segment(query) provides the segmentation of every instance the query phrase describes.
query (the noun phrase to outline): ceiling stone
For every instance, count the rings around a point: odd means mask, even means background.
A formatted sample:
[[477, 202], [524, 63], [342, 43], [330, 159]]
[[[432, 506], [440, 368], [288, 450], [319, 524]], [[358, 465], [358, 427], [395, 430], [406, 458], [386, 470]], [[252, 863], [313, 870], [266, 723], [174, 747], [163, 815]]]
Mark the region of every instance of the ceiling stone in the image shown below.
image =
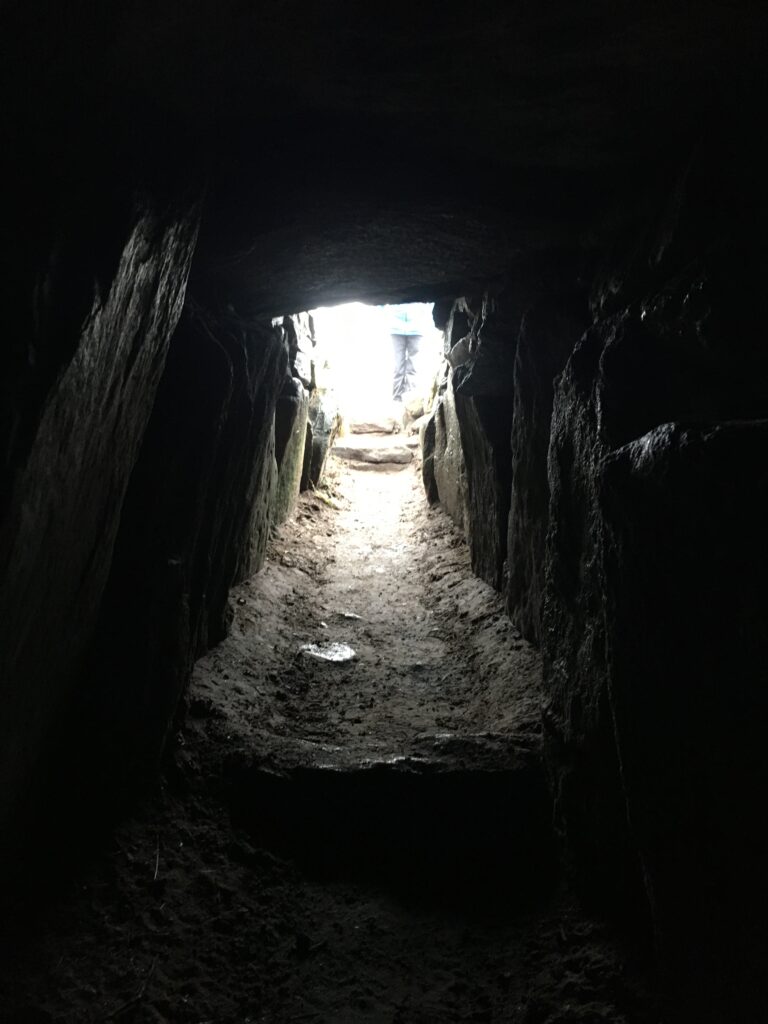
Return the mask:
[[432, 3], [283, 0], [211, 0], [68, 5], [18, 0], [3, 12], [12, 45], [3, 74], [6, 114], [18, 137], [43, 160], [52, 153], [75, 167], [82, 154], [113, 135], [126, 151], [161, 149], [165, 138], [189, 137], [210, 163], [208, 202], [195, 273], [198, 288], [215, 292], [234, 288], [241, 302], [259, 311], [352, 297], [445, 289], [468, 278], [492, 276], [529, 252], [600, 237], [640, 209], [643, 188], [668, 178], [714, 119], [739, 111], [748, 120], [763, 110], [767, 5], [753, 2], [593, 0], [589, 5], [531, 0], [502, 3], [478, 2], [465, 9]]

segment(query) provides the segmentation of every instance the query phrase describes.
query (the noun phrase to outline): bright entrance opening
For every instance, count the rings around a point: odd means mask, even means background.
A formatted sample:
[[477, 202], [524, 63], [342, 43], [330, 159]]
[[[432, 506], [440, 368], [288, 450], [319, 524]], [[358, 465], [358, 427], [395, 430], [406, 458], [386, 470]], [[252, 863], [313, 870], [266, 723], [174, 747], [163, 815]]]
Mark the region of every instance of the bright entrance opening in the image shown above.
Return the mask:
[[443, 334], [433, 326], [432, 303], [413, 303], [401, 305], [371, 306], [356, 302], [333, 307], [323, 307], [313, 311], [316, 346], [313, 354], [317, 385], [334, 393], [344, 424], [343, 432], [349, 432], [354, 424], [368, 423], [388, 426], [392, 433], [405, 429], [403, 421], [412, 422], [430, 411], [437, 378], [443, 364]]

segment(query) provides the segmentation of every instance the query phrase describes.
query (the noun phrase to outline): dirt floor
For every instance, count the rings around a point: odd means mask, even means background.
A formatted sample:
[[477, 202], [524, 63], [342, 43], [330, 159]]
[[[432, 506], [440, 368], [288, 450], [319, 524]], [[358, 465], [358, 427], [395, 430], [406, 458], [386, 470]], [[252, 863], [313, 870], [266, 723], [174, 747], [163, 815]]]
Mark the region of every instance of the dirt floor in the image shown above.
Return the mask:
[[[130, 1021], [181, 1024], [290, 1024], [435, 1024], [472, 1021], [524, 1024], [657, 1023], [636, 973], [602, 926], [583, 915], [558, 880], [539, 745], [539, 656], [510, 626], [499, 597], [470, 573], [466, 546], [445, 514], [425, 504], [417, 462], [384, 469], [333, 459], [324, 490], [302, 496], [295, 515], [274, 537], [265, 570], [233, 592], [235, 615], [231, 636], [196, 665], [184, 727], [160, 787], [27, 928], [6, 933], [6, 960], [0, 976], [0, 1022]], [[328, 645], [344, 645], [355, 654], [342, 663], [317, 659]]]

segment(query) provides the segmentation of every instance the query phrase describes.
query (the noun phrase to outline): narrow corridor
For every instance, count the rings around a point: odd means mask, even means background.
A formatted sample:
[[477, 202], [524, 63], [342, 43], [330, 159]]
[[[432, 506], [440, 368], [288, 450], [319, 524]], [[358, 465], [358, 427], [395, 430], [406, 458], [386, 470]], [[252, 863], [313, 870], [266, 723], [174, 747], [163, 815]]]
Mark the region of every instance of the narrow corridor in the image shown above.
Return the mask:
[[[565, 892], [557, 876], [539, 734], [539, 655], [512, 628], [497, 594], [471, 574], [466, 546], [447, 516], [424, 501], [418, 463], [374, 469], [334, 458], [323, 490], [302, 495], [295, 516], [277, 532], [264, 571], [232, 592], [235, 619], [230, 637], [197, 663], [188, 699], [188, 715], [161, 788], [116, 834], [107, 850], [91, 852], [77, 881], [16, 946], [5, 984], [12, 988], [10, 1021], [135, 1021], [174, 1024], [289, 1024], [442, 1024], [446, 1022], [643, 1022], [652, 1018], [629, 968], [601, 926], [587, 919]], [[355, 657], [337, 664], [313, 656], [330, 644], [348, 645]]]

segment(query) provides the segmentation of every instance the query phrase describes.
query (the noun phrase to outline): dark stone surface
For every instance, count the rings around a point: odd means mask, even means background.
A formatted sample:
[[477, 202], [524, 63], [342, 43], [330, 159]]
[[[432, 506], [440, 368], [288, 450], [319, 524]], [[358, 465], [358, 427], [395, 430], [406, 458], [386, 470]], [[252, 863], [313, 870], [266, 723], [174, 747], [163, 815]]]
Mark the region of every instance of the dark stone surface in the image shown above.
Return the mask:
[[604, 584], [601, 562], [603, 534], [596, 493], [597, 467], [608, 449], [598, 427], [593, 402], [594, 379], [599, 375], [600, 338], [589, 331], [576, 347], [556, 387], [549, 460], [550, 514], [546, 546], [545, 597], [541, 636], [546, 700], [544, 708], [545, 750], [552, 778], [556, 819], [573, 872], [588, 895], [608, 905], [639, 898], [639, 866], [627, 831], [625, 803], [620, 777], [607, 689], [603, 603]]
[[[183, 328], [198, 368], [177, 353], [131, 486], [110, 593], [128, 612], [102, 679], [125, 731], [164, 732], [191, 653], [224, 633], [228, 583], [258, 566], [269, 526], [276, 471], [271, 404], [283, 374], [265, 317], [347, 299], [402, 300], [504, 294], [535, 260], [565, 246], [596, 254], [604, 265], [591, 299], [593, 320], [559, 379], [552, 411], [543, 629], [546, 746], [558, 825], [583, 888], [608, 906], [633, 904], [644, 862], [661, 951], [677, 962], [684, 918], [727, 960], [723, 983], [742, 991], [734, 959], [710, 938], [720, 920], [740, 951], [749, 943], [729, 904], [761, 904], [765, 890], [752, 868], [746, 801], [759, 813], [761, 793], [738, 782], [747, 773], [763, 778], [749, 709], [760, 722], [760, 694], [738, 688], [764, 668], [758, 556], [742, 570], [751, 604], [743, 607], [728, 552], [758, 551], [764, 530], [749, 509], [758, 428], [660, 444], [646, 482], [637, 451], [611, 455], [664, 424], [758, 419], [767, 414], [766, 166], [757, 158], [765, 103], [765, 4], [735, 3], [630, 5], [583, 13], [562, 2], [457, 13], [407, 6], [274, 5], [268, 13], [237, 2], [85, 8], [28, 0], [3, 10], [2, 135], [10, 176], [0, 289], [7, 349], [0, 377], [0, 629], [2, 818], [21, 792], [45, 746], [50, 723], [69, 699], [98, 615], [124, 496], [155, 397], [167, 344], [182, 301], [196, 225], [179, 182], [202, 154], [209, 185], [191, 280], [198, 308], [232, 313]], [[541, 462], [548, 410], [545, 374], [562, 356], [519, 350], [515, 454], [510, 453], [512, 350], [518, 331], [508, 322], [482, 355], [492, 323], [472, 298], [461, 307], [442, 301], [434, 312], [455, 352], [457, 400], [451, 384], [434, 416], [434, 484], [470, 536], [478, 571], [498, 581], [515, 465], [512, 605], [534, 630], [543, 520]], [[663, 699], [628, 656], [655, 672], [658, 665], [630, 634], [634, 613], [669, 644], [671, 625], [653, 618], [656, 587], [685, 599], [673, 665], [696, 665], [709, 687], [691, 723], [673, 703], [669, 710], [700, 776], [693, 785], [678, 754], [667, 760], [667, 794], [632, 729], [669, 751], [637, 694], [646, 684], [654, 707]], [[722, 636], [692, 583], [713, 594], [695, 552], [728, 585], [735, 609]], [[680, 552], [642, 562], [643, 545], [661, 530], [663, 509], [680, 538]], [[723, 705], [712, 667], [722, 666], [726, 635], [737, 649], [733, 705]], [[689, 860], [712, 917], [704, 922], [679, 865]], [[733, 856], [724, 851], [725, 832], [744, 850], [744, 882], [732, 887]], [[319, 480], [324, 450], [310, 437], [304, 483]], [[468, 459], [453, 445], [451, 479], [438, 466], [463, 425]], [[661, 855], [663, 827], [679, 809], [675, 847]], [[733, 481], [734, 509], [716, 487], [715, 468]], [[181, 212], [161, 216], [157, 195], [176, 195]], [[701, 744], [717, 742], [720, 759], [713, 770]], [[624, 563], [638, 567], [633, 580], [617, 580]], [[530, 307], [511, 301], [504, 314], [519, 317]], [[524, 528], [533, 546], [520, 555]]]
[[[263, 566], [266, 555], [266, 549], [274, 522], [274, 508], [278, 482], [278, 470], [275, 454], [275, 441], [274, 420], [264, 422], [264, 430], [259, 448], [254, 449], [254, 474], [251, 488], [249, 520], [234, 577], [232, 582], [240, 582], [257, 573]], [[230, 609], [228, 605], [226, 628], [224, 636], [228, 630]], [[265, 397], [269, 402], [272, 389], [266, 391]]]
[[474, 300], [461, 297], [453, 301], [447, 315], [443, 311], [439, 318], [445, 322], [441, 325], [444, 335], [444, 353], [447, 359], [461, 342], [466, 342], [461, 348], [461, 362], [465, 361], [471, 353], [472, 349], [470, 343], [477, 344], [476, 332], [482, 309], [482, 299]]
[[768, 420], [697, 425], [666, 424], [608, 456], [600, 473], [600, 496], [607, 538], [605, 564], [609, 683], [629, 819], [639, 849], [661, 957], [680, 1019], [745, 1021], [757, 1019], [765, 1005], [768, 984], [764, 969], [768, 943], [765, 907], [768, 842], [762, 810], [768, 779], [765, 739], [768, 729], [768, 692], [763, 684], [768, 657], [768, 546], [762, 540], [768, 521]]
[[278, 475], [273, 508], [273, 520], [276, 526], [282, 523], [293, 513], [299, 493], [304, 461], [309, 403], [310, 396], [299, 379], [293, 376], [285, 382], [276, 403], [275, 414], [275, 457]]
[[424, 424], [420, 431], [420, 441], [422, 460], [422, 479], [425, 492], [428, 503], [433, 506], [439, 502], [439, 494], [435, 477], [436, 416], [436, 411], [433, 411]]
[[468, 503], [466, 471], [452, 379], [453, 374], [449, 374], [442, 392], [438, 397], [431, 419], [434, 426], [434, 442], [431, 471], [434, 482], [434, 495], [459, 528], [467, 537], [468, 523]]
[[[682, 175], [667, 205], [608, 275], [601, 277], [593, 299], [594, 322], [575, 349], [556, 387], [549, 458], [550, 522], [546, 548], [546, 584], [542, 639], [545, 679], [545, 747], [552, 775], [556, 816], [572, 866], [587, 892], [613, 909], [639, 907], [641, 837], [634, 834], [633, 794], [627, 787], [650, 753], [640, 754], [636, 741], [617, 744], [616, 726], [632, 735], [635, 726], [614, 689], [613, 651], [637, 627], [633, 645], [646, 645], [647, 673], [631, 672], [634, 702], [646, 699], [663, 715], [650, 674], [657, 634], [656, 606], [658, 586], [678, 595], [678, 640], [662, 637], [674, 666], [722, 664], [723, 634], [714, 627], [701, 629], [693, 595], [695, 557], [685, 539], [681, 516], [689, 516], [692, 544], [722, 577], [736, 541], [730, 523], [740, 520], [757, 545], [752, 511], [726, 512], [724, 500], [713, 495], [712, 524], [707, 517], [704, 490], [727, 438], [744, 437], [745, 455], [754, 450], [748, 434], [728, 433], [702, 457], [697, 471], [675, 452], [677, 440], [659, 457], [658, 472], [668, 467], [664, 485], [679, 496], [678, 509], [669, 508], [662, 487], [638, 488], [639, 504], [622, 503], [621, 522], [611, 521], [635, 567], [648, 559], [648, 573], [616, 567], [601, 489], [603, 460], [664, 422], [702, 420], [714, 423], [766, 416], [768, 367], [765, 348], [756, 341], [764, 325], [764, 290], [756, 286], [764, 259], [754, 217], [766, 203], [752, 163], [728, 165], [697, 160]], [[706, 787], [690, 784], [697, 754], [693, 743], [690, 770], [684, 756], [665, 754], [662, 738], [647, 737], [658, 746], [657, 782], [673, 802], [682, 791], [692, 800], [673, 845], [670, 836], [652, 854], [667, 859], [658, 888], [649, 873], [648, 910], [662, 934], [682, 901], [695, 902], [687, 885], [671, 897], [669, 880], [686, 873], [687, 850], [700, 843], [702, 860], [720, 858], [720, 839], [698, 827], [708, 815]], [[715, 698], [704, 695], [691, 716], [701, 737], [718, 730], [723, 763], [741, 764], [743, 735]], [[723, 623], [748, 662], [756, 672], [763, 628], [749, 614], [739, 628]], [[716, 871], [700, 889], [701, 908], [733, 904], [729, 890]], [[740, 464], [743, 479], [733, 485], [734, 502], [751, 505], [763, 493], [747, 478], [754, 475], [734, 452], [734, 473]], [[660, 530], [666, 518], [682, 547], [678, 559], [657, 560], [652, 544], [666, 551], [671, 539], [660, 536], [651, 543], [649, 529]], [[665, 802], [659, 804], [659, 820], [649, 798], [654, 781], [650, 777], [644, 799], [645, 831], [658, 837], [665, 828]], [[739, 771], [725, 770], [721, 781], [738, 807], [746, 790], [735, 784]], [[624, 587], [637, 622], [617, 618], [630, 608], [616, 595]], [[744, 832], [735, 841], [748, 861], [751, 840]], [[738, 986], [731, 959], [722, 986]], [[667, 949], [674, 948], [683, 978], [678, 931]], [[674, 705], [672, 686], [685, 686], [668, 675], [667, 699]], [[693, 878], [704, 878], [695, 858], [689, 862]], [[755, 900], [762, 901], [766, 887], [755, 881]], [[749, 698], [759, 719], [761, 703], [755, 693]], [[691, 726], [678, 722], [681, 745]], [[703, 505], [695, 525], [693, 498]], [[688, 943], [688, 964], [697, 960]]]
[[511, 402], [504, 396], [481, 396], [468, 398], [456, 394], [456, 409], [466, 475], [467, 512], [466, 527], [473, 571], [497, 590], [501, 588], [506, 554], [506, 540], [511, 480], [511, 468], [509, 442], [512, 414]]
[[525, 638], [535, 643], [540, 643], [541, 617], [544, 580], [544, 555], [549, 513], [549, 487], [547, 467], [555, 377], [561, 372], [569, 355], [586, 326], [588, 314], [586, 296], [582, 293], [545, 290], [543, 295], [532, 294], [532, 306], [525, 311], [517, 340], [512, 401], [511, 453], [512, 465], [511, 496], [507, 540], [508, 573], [506, 583], [506, 602], [511, 617]]
[[288, 351], [288, 360], [291, 374], [302, 382], [305, 388], [311, 391], [316, 387], [314, 356], [315, 342], [314, 323], [312, 315], [306, 311], [289, 316], [283, 316], [281, 326]]
[[[4, 385], [14, 391], [13, 403], [4, 406], [14, 425], [4, 439], [5, 462], [0, 539], [0, 682], [3, 712], [0, 718], [0, 831], [9, 839], [8, 818], [22, 799], [21, 814], [29, 809], [52, 729], [77, 686], [77, 676], [97, 620], [127, 488], [162, 373], [169, 341], [181, 311], [200, 211], [189, 204], [161, 210], [148, 199], [133, 206], [118, 198], [103, 211], [108, 231], [101, 247], [89, 236], [92, 248], [83, 252], [65, 236], [57, 248], [45, 250], [48, 239], [38, 238], [42, 265], [37, 283], [30, 267], [29, 277], [4, 312], [14, 330], [14, 345], [28, 348], [25, 360], [5, 366]], [[75, 257], [76, 267], [60, 268], [57, 257]]]
[[497, 589], [501, 587], [506, 556], [506, 538], [511, 482], [511, 464], [509, 440], [512, 417], [512, 379], [515, 337], [514, 321], [500, 311], [495, 300], [487, 294], [478, 299], [462, 298], [455, 301], [445, 327], [445, 349], [451, 368], [446, 387], [435, 415], [435, 440], [432, 470], [440, 501], [467, 534], [474, 572]]
[[[465, 526], [475, 571], [496, 588], [504, 586], [510, 611], [529, 639], [538, 640], [544, 553], [549, 497], [546, 467], [554, 375], [561, 369], [587, 318], [587, 302], [583, 290], [575, 301], [577, 265], [571, 257], [564, 268], [529, 267], [526, 274], [506, 282], [497, 295], [457, 299], [448, 313], [443, 311], [445, 351], [455, 396], [435, 423], [435, 438], [426, 467], [425, 486], [439, 491], [452, 495], [456, 477], [449, 426], [456, 417], [467, 492], [460, 503], [447, 498], [449, 505], [462, 508], [459, 518]], [[520, 486], [515, 489], [515, 463], [520, 471]], [[447, 456], [452, 461], [444, 468], [440, 466]], [[517, 353], [519, 339], [524, 349]]]
[[[459, 300], [463, 308], [455, 310], [451, 328], [450, 351], [447, 357], [455, 369], [454, 385], [457, 396], [468, 397], [510, 398], [512, 394], [516, 339], [520, 313], [514, 309], [508, 311], [501, 307], [496, 299], [486, 294], [482, 300]], [[466, 314], [470, 314], [466, 329], [462, 330]], [[460, 333], [460, 339], [455, 338]]]
[[236, 318], [187, 309], [173, 339], [165, 373], [125, 503], [91, 671], [92, 691], [88, 712], [103, 748], [98, 752], [105, 771], [108, 764], [126, 777], [143, 762], [154, 763], [168, 734], [195, 657], [223, 638], [229, 628], [228, 597], [232, 584], [261, 566], [274, 495], [274, 409], [278, 382], [286, 372], [287, 357], [282, 339], [268, 324], [248, 324]]
[[327, 754], [322, 765], [294, 764], [280, 770], [264, 766], [263, 758], [248, 761], [234, 755], [227, 765], [227, 795], [237, 825], [251, 832], [260, 846], [297, 861], [311, 874], [329, 880], [350, 877], [383, 885], [396, 898], [438, 908], [450, 902], [453, 907], [492, 908], [500, 915], [530, 906], [550, 890], [557, 875], [545, 777], [539, 760], [529, 751], [510, 751], [506, 762], [493, 749], [483, 750], [483, 738], [473, 738], [454, 760], [449, 750], [385, 760], [371, 759], [355, 764], [344, 752]]
[[321, 482], [330, 450], [341, 426], [341, 419], [337, 402], [332, 392], [324, 389], [316, 389], [310, 394], [304, 461], [300, 485], [302, 491], [316, 487]]
[[[190, 18], [195, 50], [175, 76], [165, 64], [161, 81], [152, 61], [140, 61], [146, 88], [173, 94], [174, 106], [205, 125], [204, 111], [216, 111], [239, 144], [214, 183], [218, 223], [201, 240], [218, 277], [236, 275], [238, 292], [249, 293], [254, 310], [283, 313], [363, 296], [376, 302], [465, 294], [482, 289], [506, 271], [510, 257], [524, 259], [551, 246], [608, 235], [637, 214], [638, 194], [689, 154], [713, 108], [751, 104], [756, 121], [764, 88], [762, 56], [766, 14], [751, 0], [726, 11], [708, 2], [693, 20], [679, 2], [652, 9], [629, 5], [606, 12], [577, 12], [561, 1], [545, 10], [529, 3], [509, 13], [490, 8], [469, 19], [424, 7], [386, 5], [352, 12], [327, 6], [323, 18], [304, 6], [275, 13], [271, 31], [295, 42], [290, 60], [279, 59], [266, 44], [260, 20], [228, 2], [217, 7], [215, 29], [207, 3]], [[483, 66], [468, 80], [446, 56], [459, 47]], [[173, 30], [160, 24], [150, 34], [154, 47]], [[264, 110], [272, 114], [265, 135], [254, 130]], [[253, 201], [256, 180], [259, 194], [269, 194], [268, 210]], [[429, 37], [429, 47], [417, 49], [419, 36]]]

